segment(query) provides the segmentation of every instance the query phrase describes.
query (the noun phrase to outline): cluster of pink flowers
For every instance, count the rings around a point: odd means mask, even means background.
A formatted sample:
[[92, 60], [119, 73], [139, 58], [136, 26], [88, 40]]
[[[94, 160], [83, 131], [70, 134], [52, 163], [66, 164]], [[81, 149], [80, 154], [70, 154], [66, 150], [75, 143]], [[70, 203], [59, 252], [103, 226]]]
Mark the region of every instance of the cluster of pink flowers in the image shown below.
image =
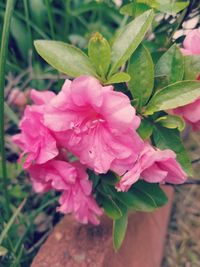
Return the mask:
[[122, 177], [116, 188], [121, 191], [126, 191], [140, 178], [148, 182], [160, 182], [183, 183], [187, 176], [175, 159], [176, 155], [170, 150], [161, 151], [144, 142], [136, 132], [140, 124], [140, 118], [136, 115], [128, 97], [123, 93], [114, 91], [112, 86], [102, 86], [98, 80], [93, 77], [82, 76], [71, 81], [66, 80], [59, 94], [55, 96], [54, 92], [32, 90], [30, 95], [34, 104], [27, 106], [20, 124], [21, 133], [14, 136], [13, 140], [23, 151], [20, 158], [25, 158], [23, 166], [29, 173], [36, 192], [45, 192], [52, 189], [60, 191], [61, 195], [59, 200], [60, 206], [58, 210], [64, 213], [73, 213], [76, 219], [81, 222], [98, 224], [98, 217], [102, 214], [102, 210], [96, 203], [92, 190], [92, 184], [85, 169], [89, 168], [98, 174], [106, 173], [110, 170]]
[[[200, 98], [198, 98], [198, 99], [191, 103], [187, 105], [179, 107], [173, 110], [173, 113], [180, 116], [190, 125], [191, 125], [193, 130], [195, 131], [199, 131], [200, 129]], [[192, 30], [187, 34], [185, 39], [183, 43], [183, 47], [181, 50], [184, 56], [185, 55], [200, 55], [200, 29], [194, 29], [196, 30]], [[200, 80], [200, 71], [196, 78], [198, 80]]]

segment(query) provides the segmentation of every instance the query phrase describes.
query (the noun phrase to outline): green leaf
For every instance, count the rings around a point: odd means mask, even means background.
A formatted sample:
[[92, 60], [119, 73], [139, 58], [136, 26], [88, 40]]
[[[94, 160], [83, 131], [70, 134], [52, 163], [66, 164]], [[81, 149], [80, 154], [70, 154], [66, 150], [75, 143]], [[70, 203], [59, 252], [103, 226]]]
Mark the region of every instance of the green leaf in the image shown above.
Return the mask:
[[180, 137], [180, 132], [179, 134], [178, 130], [172, 129], [168, 129], [163, 127], [159, 125], [156, 125], [154, 128], [153, 135], [153, 139], [156, 146], [163, 150], [168, 148], [173, 150], [177, 155], [177, 159], [185, 171], [189, 176], [192, 176], [193, 170], [192, 172], [192, 167], [191, 162], [188, 157], [187, 153], [182, 143]]
[[131, 57], [129, 61], [128, 70], [128, 72], [131, 77], [131, 79], [128, 84], [128, 87], [133, 97], [139, 100], [139, 105], [142, 106], [146, 103], [151, 95], [154, 85], [154, 65], [150, 54], [148, 50], [142, 45], [140, 45]]
[[148, 121], [144, 119], [142, 120], [141, 121], [139, 128], [138, 127], [137, 131], [142, 139], [145, 140], [149, 139], [152, 134], [153, 130], [153, 126], [152, 123], [151, 123]]
[[38, 40], [34, 42], [35, 47], [40, 56], [52, 66], [59, 71], [68, 75], [72, 77], [77, 77], [81, 75], [88, 75], [97, 76], [96, 72], [92, 64], [86, 54], [85, 54], [79, 49], [71, 45], [62, 42], [54, 41], [42, 40]]
[[126, 82], [130, 81], [131, 78], [128, 73], [123, 72], [119, 72], [111, 76], [105, 84], [110, 84], [119, 83]]
[[102, 207], [103, 207], [105, 212], [108, 217], [114, 219], [118, 219], [122, 216], [122, 212], [120, 208], [120, 203], [116, 200], [115, 200], [111, 197], [101, 196], [101, 199], [102, 203], [101, 201]]
[[176, 2], [176, 0], [136, 0], [140, 3], [144, 3], [162, 12], [174, 15], [187, 7], [189, 3], [189, 1]]
[[2, 246], [0, 246], [0, 257], [1, 257], [5, 256], [8, 252], [8, 249]]
[[162, 12], [167, 13], [172, 15], [176, 15], [174, 14], [178, 13], [187, 7], [189, 3], [189, 1], [185, 2], [174, 2], [173, 4], [171, 0], [164, 0], [166, 1], [161, 0], [157, 0], [154, 6], [157, 9]]
[[154, 16], [154, 14], [152, 10], [151, 10], [144, 13], [136, 18], [122, 29], [120, 33], [114, 42], [112, 47], [112, 51], [111, 68], [109, 73], [109, 77], [118, 70], [120, 66], [121, 66], [127, 61], [134, 51], [136, 49], [143, 39], [146, 33], [150, 27]]
[[151, 212], [167, 203], [167, 197], [159, 186], [158, 184], [153, 184], [147, 183], [143, 181], [138, 181], [140, 182], [135, 183], [129, 190], [128, 192], [119, 192], [115, 193], [115, 195], [118, 199], [120, 201], [130, 209], [137, 211], [147, 212]]
[[133, 194], [135, 189], [136, 190], [143, 192], [143, 193], [148, 195], [149, 197], [153, 199], [153, 200], [156, 204], [157, 207], [161, 207], [165, 205], [168, 201], [168, 199], [163, 190], [161, 189], [159, 184], [149, 183], [141, 180], [134, 184], [134, 185], [131, 190], [132, 190]]
[[170, 85], [156, 92], [154, 96], [152, 98], [147, 106], [145, 113], [150, 115], [157, 111], [164, 110], [172, 109], [181, 106], [183, 106], [192, 102], [199, 97], [200, 97], [200, 82], [196, 81], [181, 81]]
[[179, 48], [175, 45], [174, 45], [168, 49], [161, 57], [158, 61], [155, 67], [155, 75], [157, 78], [156, 83], [157, 81], [158, 86], [156, 87], [163, 87], [169, 84], [173, 83], [177, 81], [181, 81], [183, 79], [184, 71], [184, 60]]
[[184, 70], [185, 68], [184, 79], [187, 80], [196, 80], [200, 74], [200, 55], [190, 55], [188, 56], [184, 56]]
[[168, 115], [160, 117], [155, 121], [157, 122], [164, 127], [171, 129], [176, 129], [176, 127], [179, 131], [183, 131], [183, 130], [185, 127], [185, 123], [183, 119], [179, 116], [175, 115]]
[[128, 15], [131, 16], [136, 17], [140, 15], [146, 11], [151, 8], [151, 7], [143, 3], [130, 3], [125, 5], [120, 9], [120, 13], [124, 15]]
[[113, 244], [115, 251], [119, 250], [119, 249], [121, 246], [125, 237], [126, 232], [128, 224], [128, 216], [127, 212], [128, 211], [124, 212], [121, 218], [113, 221]]
[[102, 78], [105, 78], [106, 75], [110, 64], [111, 58], [111, 51], [110, 46], [106, 39], [99, 33], [97, 31], [91, 38], [88, 45], [88, 51], [89, 57], [94, 65], [95, 65], [97, 72]]
[[0, 235], [0, 245], [1, 245], [8, 232], [14, 223], [17, 217], [21, 211], [25, 204], [26, 200], [27, 199], [24, 199], [17, 209], [16, 209], [8, 222], [5, 226], [3, 230]]
[[115, 185], [119, 180], [118, 176], [114, 173], [114, 172], [110, 171], [105, 174], [101, 174], [100, 177], [102, 183], [105, 183], [111, 185]]

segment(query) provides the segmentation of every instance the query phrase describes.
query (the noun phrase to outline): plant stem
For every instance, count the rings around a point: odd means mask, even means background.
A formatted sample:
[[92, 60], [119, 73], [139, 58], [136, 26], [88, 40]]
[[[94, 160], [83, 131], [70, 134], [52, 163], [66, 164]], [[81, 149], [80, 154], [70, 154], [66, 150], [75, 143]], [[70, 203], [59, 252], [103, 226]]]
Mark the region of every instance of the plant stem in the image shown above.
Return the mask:
[[10, 212], [9, 207], [9, 197], [7, 185], [7, 179], [6, 158], [5, 149], [4, 128], [4, 97], [5, 75], [5, 69], [8, 46], [9, 32], [11, 19], [15, 0], [7, 0], [3, 26], [0, 54], [0, 145], [1, 157], [2, 173], [2, 177], [3, 189], [5, 200], [5, 206], [6, 216], [8, 217]]
[[45, 4], [47, 8], [48, 17], [50, 29], [51, 34], [51, 38], [55, 40], [54, 24], [53, 19], [52, 9], [50, 5], [49, 0], [45, 0]]

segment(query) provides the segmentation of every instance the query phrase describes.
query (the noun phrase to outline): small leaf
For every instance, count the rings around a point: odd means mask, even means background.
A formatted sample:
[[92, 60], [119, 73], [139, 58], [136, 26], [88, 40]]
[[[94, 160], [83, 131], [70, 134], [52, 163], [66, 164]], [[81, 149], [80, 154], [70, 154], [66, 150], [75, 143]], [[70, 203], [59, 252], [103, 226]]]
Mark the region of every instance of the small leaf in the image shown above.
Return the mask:
[[178, 13], [187, 7], [189, 3], [189, 1], [185, 2], [177, 2], [171, 3], [171, 0], [164, 1], [167, 3], [165, 4], [163, 0], [157, 0], [155, 5], [155, 8], [162, 12], [167, 13], [172, 15], [176, 15], [174, 14]]
[[152, 98], [147, 106], [145, 113], [146, 115], [150, 115], [157, 111], [164, 110], [172, 109], [181, 106], [183, 106], [192, 102], [199, 97], [200, 97], [200, 82], [196, 81], [181, 81], [170, 85], [156, 92], [154, 96]]
[[151, 95], [153, 89], [154, 83], [154, 65], [150, 54], [146, 48], [142, 45], [140, 45], [131, 57], [129, 61], [128, 70], [128, 72], [131, 77], [131, 79], [128, 83], [128, 87], [132, 94], [134, 98], [139, 99], [139, 103], [142, 107], [148, 100]]
[[120, 66], [121, 66], [127, 61], [134, 51], [136, 49], [143, 39], [146, 33], [150, 27], [154, 16], [154, 14], [152, 10], [150, 10], [137, 17], [131, 22], [123, 28], [118, 36], [114, 42], [112, 47], [112, 51], [111, 68], [109, 73], [109, 77], [118, 70]]
[[139, 127], [137, 130], [137, 131], [142, 139], [145, 140], [149, 139], [152, 134], [153, 130], [153, 125], [148, 121], [144, 119], [143, 121], [142, 119]]
[[111, 58], [111, 51], [110, 46], [106, 39], [99, 33], [97, 31], [91, 38], [88, 45], [88, 51], [89, 57], [94, 65], [95, 65], [97, 72], [102, 78], [105, 78], [106, 75], [110, 64]]
[[172, 129], [168, 129], [163, 127], [159, 125], [155, 125], [153, 133], [153, 138], [155, 145], [159, 148], [163, 150], [168, 148], [173, 150], [177, 155], [177, 160], [181, 165], [185, 171], [190, 177], [193, 174], [191, 162], [188, 157], [187, 153], [182, 143], [180, 137], [180, 132], [179, 134], [178, 130]]
[[114, 220], [113, 223], [113, 243], [115, 251], [119, 250], [119, 249], [121, 246], [125, 237], [128, 224], [128, 216], [127, 211], [123, 213], [122, 217], [117, 220]]
[[187, 80], [196, 80], [200, 73], [200, 55], [190, 55], [188, 56], [184, 56], [184, 70], [185, 68], [184, 79]]
[[174, 15], [182, 10], [188, 6], [189, 2], [189, 1], [176, 2], [176, 0], [137, 0], [138, 2], [147, 4], [148, 5], [162, 12]]
[[104, 84], [110, 84], [119, 83], [126, 82], [130, 81], [130, 77], [131, 78], [128, 73], [123, 72], [119, 72], [111, 76], [107, 82]]
[[2, 246], [0, 246], [0, 257], [1, 257], [5, 256], [8, 252], [8, 249]]
[[184, 60], [179, 48], [175, 45], [173, 45], [168, 51], [164, 53], [158, 61], [155, 67], [155, 76], [157, 77], [156, 81], [158, 86], [156, 87], [163, 87], [169, 84], [174, 83], [177, 81], [181, 81], [183, 79], [184, 71]]
[[54, 41], [42, 40], [38, 40], [34, 42], [35, 47], [40, 56], [52, 66], [59, 71], [68, 75], [72, 77], [77, 77], [81, 75], [88, 75], [97, 76], [96, 72], [92, 64], [86, 54], [85, 54], [79, 49], [71, 45], [62, 42]]
[[130, 3], [125, 5], [120, 9], [120, 13], [124, 15], [128, 15], [131, 16], [136, 17], [140, 15], [146, 11], [151, 8], [151, 7], [143, 3]]
[[154, 122], [157, 122], [163, 126], [164, 127], [171, 129], [176, 129], [176, 127], [179, 131], [183, 131], [183, 130], [185, 127], [185, 123], [183, 119], [179, 116], [175, 115], [167, 115], [165, 116], [160, 117]]

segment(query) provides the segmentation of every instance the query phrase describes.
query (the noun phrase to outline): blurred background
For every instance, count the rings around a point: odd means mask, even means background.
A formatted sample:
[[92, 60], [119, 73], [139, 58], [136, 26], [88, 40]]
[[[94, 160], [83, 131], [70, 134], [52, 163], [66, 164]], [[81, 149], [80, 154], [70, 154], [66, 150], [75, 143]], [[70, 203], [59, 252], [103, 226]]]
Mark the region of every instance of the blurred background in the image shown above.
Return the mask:
[[[7, 225], [5, 235], [5, 222], [0, 215], [0, 229], [1, 234], [0, 253], [0, 267], [29, 266], [33, 258], [42, 244], [46, 239], [53, 227], [63, 215], [56, 213], [56, 201], [58, 196], [52, 191], [42, 196], [33, 193], [27, 174], [22, 171], [21, 165], [16, 163], [18, 158], [18, 150], [11, 140], [11, 136], [18, 132], [18, 123], [25, 106], [29, 101], [29, 89], [34, 88], [41, 90], [49, 89], [58, 92], [66, 76], [60, 74], [41, 59], [34, 49], [33, 41], [37, 39], [51, 39], [71, 43], [86, 51], [88, 41], [92, 34], [98, 31], [112, 43], [115, 34], [128, 22], [134, 18], [122, 12], [121, 7], [131, 1], [109, 0], [100, 1], [82, 0], [19, 0], [15, 2], [15, 7], [11, 22], [8, 56], [6, 62], [6, 80], [5, 95], [6, 99], [5, 110], [6, 152], [7, 158], [9, 191], [12, 215]], [[200, 185], [176, 186], [177, 192], [171, 218], [165, 252], [165, 258], [163, 262], [163, 267], [190, 267], [200, 266]], [[191, 29], [200, 27], [200, 5], [199, 0], [191, 0], [188, 7], [176, 15], [157, 12], [155, 20], [151, 31], [144, 42], [150, 51], [155, 62], [175, 40], [179, 45], [183, 42], [185, 33]], [[200, 157], [200, 135], [192, 133], [187, 129], [184, 137], [186, 145], [193, 160]], [[6, 1], [0, 0], [0, 35], [2, 34], [2, 30]], [[200, 166], [197, 161], [194, 165], [195, 177], [200, 179], [199, 170]], [[0, 203], [3, 203], [3, 190], [0, 186]], [[4, 206], [0, 205], [0, 213], [4, 213]]]

